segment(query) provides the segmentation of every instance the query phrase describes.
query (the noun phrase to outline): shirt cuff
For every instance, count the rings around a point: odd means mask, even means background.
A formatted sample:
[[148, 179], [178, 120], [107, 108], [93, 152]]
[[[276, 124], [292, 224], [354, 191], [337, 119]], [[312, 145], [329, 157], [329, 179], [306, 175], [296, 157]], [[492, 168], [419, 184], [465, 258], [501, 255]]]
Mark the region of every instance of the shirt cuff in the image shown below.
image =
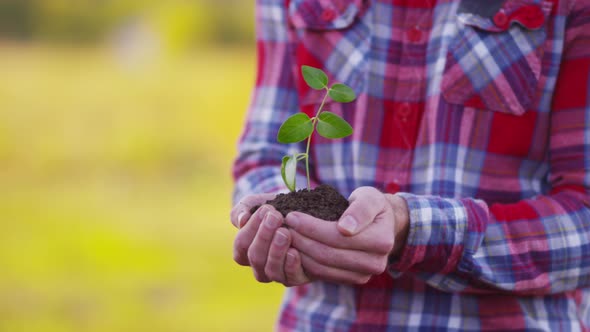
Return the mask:
[[392, 276], [398, 277], [405, 272], [422, 272], [446, 274], [456, 269], [463, 255], [468, 226], [468, 212], [462, 201], [454, 199], [449, 199], [433, 196], [416, 195], [407, 193], [398, 193], [406, 202], [408, 207], [410, 220], [410, 227], [405, 247], [397, 258], [390, 258], [388, 270]]

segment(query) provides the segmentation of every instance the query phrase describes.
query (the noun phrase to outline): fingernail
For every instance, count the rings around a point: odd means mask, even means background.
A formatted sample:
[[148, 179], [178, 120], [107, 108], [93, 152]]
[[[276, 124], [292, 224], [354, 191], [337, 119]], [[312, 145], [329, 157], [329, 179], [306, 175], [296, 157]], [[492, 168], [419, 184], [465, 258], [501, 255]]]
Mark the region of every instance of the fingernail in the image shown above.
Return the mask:
[[275, 236], [274, 241], [277, 246], [284, 246], [287, 242], [288, 239], [286, 235], [279, 231], [280, 232], [277, 232]]
[[344, 217], [343, 219], [339, 221], [339, 226], [350, 233], [354, 233], [358, 225], [358, 223], [355, 218], [349, 215], [349, 216]]
[[286, 259], [286, 263], [288, 266], [292, 266], [295, 265], [296, 259], [295, 254], [291, 252], [288, 252], [287, 255]]
[[300, 223], [299, 218], [296, 213], [289, 213], [286, 218], [286, 224], [290, 227], [296, 229], [299, 224]]
[[246, 211], [242, 211], [238, 216], [238, 228], [240, 228], [240, 229], [244, 226], [245, 222], [244, 220], [243, 220], [247, 213]]
[[280, 226], [279, 224], [280, 224], [279, 218], [278, 218], [272, 213], [268, 212], [265, 217], [265, 221], [264, 222], [268, 228], [269, 227], [270, 229], [274, 229]]

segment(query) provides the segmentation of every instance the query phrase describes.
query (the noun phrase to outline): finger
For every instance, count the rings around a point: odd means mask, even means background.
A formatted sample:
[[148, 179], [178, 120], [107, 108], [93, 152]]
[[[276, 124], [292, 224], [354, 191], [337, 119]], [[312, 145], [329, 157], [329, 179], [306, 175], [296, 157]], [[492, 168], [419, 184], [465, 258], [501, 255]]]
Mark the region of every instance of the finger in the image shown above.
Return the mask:
[[287, 256], [285, 260], [285, 264], [284, 269], [286, 280], [285, 286], [289, 287], [302, 285], [311, 282], [311, 280], [305, 273], [303, 269], [300, 255], [296, 249], [290, 248], [287, 253]]
[[263, 219], [269, 211], [274, 210], [273, 206], [267, 205], [263, 205], [250, 217], [248, 223], [241, 229], [239, 231], [234, 240], [234, 259], [238, 264], [248, 266], [250, 265], [247, 255], [247, 253], [257, 233]]
[[251, 195], [246, 197], [236, 204], [232, 209], [230, 213], [230, 219], [233, 225], [238, 229], [242, 228], [251, 216], [253, 214], [249, 211], [255, 206], [264, 204], [269, 200], [273, 199], [277, 195], [273, 194], [257, 194], [255, 195]]
[[269, 210], [266, 214], [248, 250], [247, 255], [249, 263], [253, 270], [257, 280], [261, 281], [270, 280], [266, 277], [265, 270], [271, 243], [278, 228], [282, 225], [283, 221], [282, 215], [277, 210]]
[[298, 212], [290, 212], [286, 218], [286, 224], [294, 231], [306, 237], [334, 248], [355, 250], [386, 254], [390, 252], [393, 245], [393, 238], [394, 232], [393, 227], [393, 217], [392, 212], [383, 213], [382, 215], [377, 216], [373, 223], [360, 233], [353, 236], [346, 236], [341, 233], [334, 222], [329, 222]]
[[320, 264], [340, 269], [352, 271], [364, 274], [369, 274], [373, 275], [380, 274], [384, 271], [387, 265], [387, 254], [367, 252], [347, 249], [337, 249], [303, 236], [295, 231], [291, 231], [292, 240], [291, 245], [300, 252], [310, 257]]
[[303, 253], [300, 253], [302, 264], [303, 267], [309, 277], [314, 280], [320, 280], [338, 283], [349, 284], [364, 284], [368, 282], [371, 276], [370, 274], [366, 274], [345, 270], [335, 268], [323, 265], [319, 263], [309, 256]]
[[350, 205], [349, 206], [338, 221], [338, 228], [343, 235], [351, 236], [359, 233], [374, 221], [375, 217], [385, 210], [387, 202], [383, 193], [372, 187], [360, 187], [353, 191], [349, 198]]
[[291, 240], [289, 231], [285, 229], [278, 229], [275, 233], [270, 247], [264, 273], [270, 280], [285, 284], [286, 280], [284, 268], [287, 254]]

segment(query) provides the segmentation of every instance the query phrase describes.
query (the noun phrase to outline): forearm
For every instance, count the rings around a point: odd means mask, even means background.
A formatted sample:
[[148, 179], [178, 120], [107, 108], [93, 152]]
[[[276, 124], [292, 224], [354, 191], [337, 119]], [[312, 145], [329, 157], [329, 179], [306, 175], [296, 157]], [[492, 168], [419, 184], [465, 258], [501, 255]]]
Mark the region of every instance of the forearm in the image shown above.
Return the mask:
[[495, 204], [488, 209], [482, 201], [448, 199], [404, 194], [410, 210], [410, 227], [407, 243], [399, 259], [392, 261], [389, 270], [395, 276], [401, 273], [412, 273], [426, 280], [432, 286], [448, 292], [496, 292], [506, 292], [527, 295], [536, 295], [562, 292], [590, 285], [590, 256], [582, 254], [590, 250], [590, 211], [587, 205], [589, 196], [573, 192], [562, 192], [551, 196], [543, 196], [513, 204]]

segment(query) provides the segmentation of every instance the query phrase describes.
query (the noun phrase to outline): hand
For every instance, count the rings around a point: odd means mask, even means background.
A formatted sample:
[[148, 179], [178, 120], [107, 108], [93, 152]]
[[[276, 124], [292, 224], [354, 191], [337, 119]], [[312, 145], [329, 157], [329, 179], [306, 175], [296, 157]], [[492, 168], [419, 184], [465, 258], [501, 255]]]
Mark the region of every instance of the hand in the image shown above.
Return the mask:
[[383, 194], [373, 187], [361, 187], [354, 191], [349, 198], [351, 204], [337, 223], [327, 222], [302, 213], [292, 212], [287, 216], [286, 221], [291, 233], [291, 245], [299, 251], [300, 257], [305, 273], [309, 278], [303, 282], [318, 280], [350, 284], [362, 284], [368, 282], [371, 276], [383, 273], [387, 265], [388, 257], [399, 253], [407, 236], [409, 221], [405, 201], [397, 196]]
[[[262, 205], [268, 200], [274, 198], [274, 194], [262, 194], [248, 196], [236, 205], [232, 210], [230, 216], [232, 224], [240, 229], [234, 241], [234, 259], [239, 265], [251, 266], [255, 277], [260, 282], [276, 281], [288, 286], [300, 284], [306, 279], [301, 264], [300, 256], [295, 249], [289, 248], [291, 243], [291, 236], [287, 229], [279, 227], [284, 223], [283, 216], [270, 205]], [[261, 205], [255, 213], [251, 215], [250, 210], [256, 205]]]

